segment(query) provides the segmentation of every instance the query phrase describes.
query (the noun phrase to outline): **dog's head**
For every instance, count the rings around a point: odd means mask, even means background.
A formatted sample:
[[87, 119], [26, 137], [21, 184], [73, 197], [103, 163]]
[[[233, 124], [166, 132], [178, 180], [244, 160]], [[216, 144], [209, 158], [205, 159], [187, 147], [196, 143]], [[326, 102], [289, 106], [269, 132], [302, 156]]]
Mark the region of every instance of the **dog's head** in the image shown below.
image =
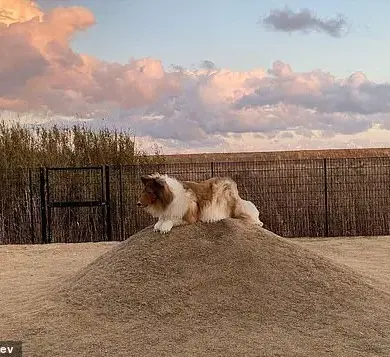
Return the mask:
[[160, 174], [156, 173], [151, 175], [142, 176], [141, 180], [144, 186], [137, 203], [137, 206], [144, 208], [146, 208], [154, 205], [162, 208], [167, 206], [173, 199], [173, 195], [166, 182], [164, 178]]

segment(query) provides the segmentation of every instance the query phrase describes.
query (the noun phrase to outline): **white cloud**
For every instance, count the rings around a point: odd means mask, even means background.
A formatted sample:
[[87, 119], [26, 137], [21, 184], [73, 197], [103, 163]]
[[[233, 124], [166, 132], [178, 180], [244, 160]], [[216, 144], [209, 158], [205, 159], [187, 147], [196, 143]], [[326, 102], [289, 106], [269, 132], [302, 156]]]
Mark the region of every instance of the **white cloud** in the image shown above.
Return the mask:
[[[261, 133], [267, 135], [283, 131], [300, 132], [314, 130], [320, 130], [328, 135], [343, 134], [354, 134], [365, 131], [377, 124], [387, 127], [387, 119], [378, 120], [377, 114], [387, 114], [390, 110], [390, 86], [386, 84], [377, 84], [370, 82], [362, 73], [357, 73], [346, 79], [337, 79], [330, 74], [317, 70], [305, 73], [295, 73], [287, 64], [277, 61], [269, 71], [260, 69], [243, 73], [230, 71], [225, 69], [201, 70], [193, 72], [181, 72], [181, 92], [175, 96], [163, 96], [148, 106], [134, 110], [119, 112], [117, 123], [126, 123], [136, 129], [140, 135], [150, 135], [154, 137], [184, 141], [195, 140], [205, 140], [211, 135], [220, 135], [225, 136], [231, 133]], [[146, 115], [150, 118], [146, 121], [142, 118]]]

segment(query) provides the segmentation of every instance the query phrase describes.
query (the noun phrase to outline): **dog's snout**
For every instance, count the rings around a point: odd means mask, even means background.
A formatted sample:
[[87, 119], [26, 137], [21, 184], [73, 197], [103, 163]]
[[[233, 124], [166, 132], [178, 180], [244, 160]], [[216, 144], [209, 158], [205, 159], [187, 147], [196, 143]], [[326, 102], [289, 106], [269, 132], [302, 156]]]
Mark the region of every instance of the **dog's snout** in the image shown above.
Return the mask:
[[142, 203], [139, 201], [138, 200], [137, 205], [138, 207], [142, 206]]

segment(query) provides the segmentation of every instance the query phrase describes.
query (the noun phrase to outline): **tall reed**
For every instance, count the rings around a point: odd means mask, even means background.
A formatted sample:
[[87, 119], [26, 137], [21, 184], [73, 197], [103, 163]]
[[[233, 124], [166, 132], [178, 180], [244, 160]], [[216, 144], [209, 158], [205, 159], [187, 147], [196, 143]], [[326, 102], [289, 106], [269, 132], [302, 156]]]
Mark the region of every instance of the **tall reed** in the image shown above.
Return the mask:
[[105, 128], [94, 130], [82, 125], [75, 125], [69, 128], [62, 128], [54, 126], [48, 128], [36, 126], [30, 127], [15, 123], [10, 124], [3, 121], [0, 124], [0, 170], [5, 170], [13, 168], [19, 168], [47, 166], [75, 166], [98, 165], [125, 165], [141, 163], [156, 163], [164, 161], [159, 152], [155, 151], [154, 155], [148, 155], [135, 147], [135, 138], [128, 132], [112, 130]]

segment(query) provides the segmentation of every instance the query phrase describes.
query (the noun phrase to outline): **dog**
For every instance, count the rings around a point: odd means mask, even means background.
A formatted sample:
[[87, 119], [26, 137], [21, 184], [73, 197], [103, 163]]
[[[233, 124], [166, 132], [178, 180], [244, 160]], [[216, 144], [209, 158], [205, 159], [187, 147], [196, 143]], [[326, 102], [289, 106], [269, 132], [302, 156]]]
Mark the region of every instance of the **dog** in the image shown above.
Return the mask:
[[259, 219], [259, 212], [255, 205], [250, 201], [243, 200], [239, 195], [236, 182], [230, 178], [223, 178], [215, 177], [201, 182], [185, 181], [180, 181], [172, 177], [157, 173], [149, 175], [142, 176], [141, 180], [144, 186], [136, 206], [141, 207], [158, 220], [153, 229], [164, 234], [169, 232], [173, 227], [186, 224], [191, 224], [199, 221], [204, 222], [214, 222], [228, 218], [236, 218], [248, 223], [260, 226], [264, 225]]

